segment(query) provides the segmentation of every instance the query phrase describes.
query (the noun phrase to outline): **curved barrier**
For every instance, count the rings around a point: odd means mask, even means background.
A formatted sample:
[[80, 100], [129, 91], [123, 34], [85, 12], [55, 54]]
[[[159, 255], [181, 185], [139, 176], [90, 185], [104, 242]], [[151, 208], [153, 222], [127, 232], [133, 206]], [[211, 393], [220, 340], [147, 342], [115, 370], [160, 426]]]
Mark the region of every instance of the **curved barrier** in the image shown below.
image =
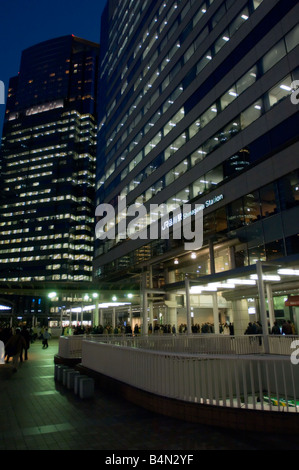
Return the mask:
[[[111, 392], [120, 389], [123, 396], [139, 405], [157, 412], [210, 425], [262, 431], [281, 432], [299, 432], [299, 367], [291, 362], [291, 346], [293, 338], [285, 338], [273, 341], [287, 354], [263, 354], [263, 344], [259, 337], [240, 339], [239, 347], [237, 337], [218, 338], [180, 337], [176, 338], [122, 337], [100, 337], [85, 337], [70, 340], [70, 344], [81, 344], [82, 350], [81, 364], [77, 367], [86, 374], [99, 378], [102, 386], [109, 384]], [[240, 343], [247, 354], [238, 354]], [[250, 346], [252, 354], [247, 353]]]

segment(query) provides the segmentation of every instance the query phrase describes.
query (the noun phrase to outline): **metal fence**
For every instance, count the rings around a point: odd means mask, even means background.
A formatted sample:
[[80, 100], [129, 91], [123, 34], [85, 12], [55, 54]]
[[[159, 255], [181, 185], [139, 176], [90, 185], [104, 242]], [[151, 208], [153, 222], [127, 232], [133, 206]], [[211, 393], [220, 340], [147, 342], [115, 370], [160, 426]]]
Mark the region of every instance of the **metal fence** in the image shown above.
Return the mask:
[[[253, 335], [235, 336], [210, 334], [190, 335], [173, 335], [169, 334], [144, 336], [120, 335], [104, 335], [84, 335], [61, 337], [59, 343], [59, 355], [66, 358], [80, 358], [82, 353], [82, 340], [95, 341], [127, 347], [165, 352], [183, 353], [190, 354], [215, 354], [242, 355], [265, 354], [264, 336], [260, 335]], [[299, 336], [271, 335], [268, 337], [270, 354], [291, 356], [292, 352], [292, 345], [299, 340]]]
[[299, 366], [291, 361], [292, 345], [296, 344], [299, 353], [299, 336], [269, 336], [270, 354], [265, 354], [263, 336], [189, 335], [134, 336], [116, 335], [83, 335], [80, 336], [61, 337], [59, 343], [59, 356], [66, 358], [80, 358], [83, 366], [117, 380], [146, 391], [162, 396], [190, 402], [227, 407], [261, 410], [273, 410], [299, 413]]
[[82, 342], [82, 365], [97, 372], [142, 390], [162, 396], [195, 403], [227, 407], [260, 410], [273, 410], [289, 412], [299, 412], [299, 368], [290, 362], [290, 357], [269, 355], [246, 355], [192, 354], [156, 351], [147, 349], [125, 346], [109, 342], [94, 341], [89, 339]]

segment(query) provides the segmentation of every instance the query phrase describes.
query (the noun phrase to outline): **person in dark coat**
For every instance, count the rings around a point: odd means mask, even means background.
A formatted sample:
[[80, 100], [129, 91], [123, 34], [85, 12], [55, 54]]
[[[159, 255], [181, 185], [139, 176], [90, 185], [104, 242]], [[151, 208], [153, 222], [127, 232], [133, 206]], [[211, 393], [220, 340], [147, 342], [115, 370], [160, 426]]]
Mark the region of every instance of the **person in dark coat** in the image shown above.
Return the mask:
[[16, 373], [18, 366], [18, 362], [22, 349], [25, 349], [26, 345], [26, 344], [25, 340], [21, 334], [21, 330], [17, 329], [15, 334], [11, 336], [5, 345], [5, 353], [7, 358], [6, 361], [8, 364], [10, 357], [13, 357], [13, 369]]
[[276, 335], [279, 334], [277, 335], [281, 334], [279, 326], [277, 321], [275, 321], [273, 326], [272, 329], [271, 333]]
[[[27, 360], [28, 360], [28, 350], [30, 347], [30, 334], [27, 328], [24, 326], [21, 332], [21, 336], [22, 335], [24, 339], [26, 344], [26, 348], [24, 348], [24, 359]], [[23, 362], [23, 348], [20, 355], [20, 362]]]

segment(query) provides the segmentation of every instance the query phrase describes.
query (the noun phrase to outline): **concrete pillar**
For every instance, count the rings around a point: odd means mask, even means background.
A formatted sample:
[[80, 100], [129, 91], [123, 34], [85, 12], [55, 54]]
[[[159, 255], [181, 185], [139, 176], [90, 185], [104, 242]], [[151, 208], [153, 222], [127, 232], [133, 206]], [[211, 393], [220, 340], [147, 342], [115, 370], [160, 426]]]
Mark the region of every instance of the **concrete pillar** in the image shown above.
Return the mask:
[[[176, 332], [178, 327], [177, 322], [177, 309], [176, 294], [167, 294], [166, 297], [166, 301], [165, 301], [167, 308], [167, 322], [171, 325], [171, 329], [175, 325]], [[175, 272], [173, 271], [166, 271], [165, 274], [165, 279], [167, 284], [170, 284], [175, 282]]]
[[264, 349], [266, 354], [269, 354], [269, 340], [268, 323], [266, 310], [265, 295], [263, 276], [262, 262], [261, 261], [257, 261], [256, 266], [257, 267], [258, 285], [259, 298], [260, 312], [262, 327], [263, 331]]
[[192, 333], [191, 314], [191, 310], [190, 293], [190, 285], [188, 277], [186, 275], [185, 282], [186, 300], [186, 307], [187, 333], [190, 334]]
[[244, 335], [244, 333], [247, 327], [250, 320], [249, 318], [248, 309], [248, 304], [246, 299], [241, 299], [243, 300], [233, 300], [232, 303], [232, 311], [233, 315], [232, 322], [234, 325], [234, 333], [236, 336], [240, 335]]
[[268, 303], [269, 313], [270, 330], [271, 330], [274, 324], [275, 318], [274, 306], [273, 297], [272, 288], [271, 284], [267, 283], [266, 286], [266, 291]]
[[98, 326], [99, 324], [99, 302], [97, 299], [96, 304], [93, 317], [93, 326]]
[[83, 324], [84, 314], [84, 305], [82, 301], [81, 308], [81, 324]]
[[148, 297], [147, 290], [147, 271], [146, 271], [142, 273], [141, 278], [141, 287], [140, 294], [141, 306], [140, 304], [141, 310], [141, 334], [146, 335], [148, 335], [148, 302], [147, 295]]
[[113, 331], [116, 325], [116, 310], [117, 309], [113, 308], [112, 317], [112, 325]]
[[213, 309], [214, 327], [214, 332], [215, 334], [219, 334], [220, 333], [219, 322], [219, 316], [218, 303], [218, 299], [217, 292], [213, 292], [212, 294], [213, 304]]

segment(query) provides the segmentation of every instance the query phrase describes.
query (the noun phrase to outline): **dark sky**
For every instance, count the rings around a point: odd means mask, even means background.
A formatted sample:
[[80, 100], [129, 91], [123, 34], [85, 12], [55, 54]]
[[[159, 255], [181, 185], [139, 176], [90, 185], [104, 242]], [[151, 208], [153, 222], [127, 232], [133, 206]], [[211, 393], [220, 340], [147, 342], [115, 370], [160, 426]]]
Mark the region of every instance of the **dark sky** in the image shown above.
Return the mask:
[[[18, 74], [21, 56], [21, 52], [28, 47], [49, 39], [70, 34], [99, 43], [100, 37], [100, 31], [101, 15], [107, 0], [0, 0], [0, 80], [4, 82], [6, 94], [8, 89], [9, 78]], [[5, 106], [0, 104], [0, 138], [2, 134], [3, 118], [5, 111]]]

